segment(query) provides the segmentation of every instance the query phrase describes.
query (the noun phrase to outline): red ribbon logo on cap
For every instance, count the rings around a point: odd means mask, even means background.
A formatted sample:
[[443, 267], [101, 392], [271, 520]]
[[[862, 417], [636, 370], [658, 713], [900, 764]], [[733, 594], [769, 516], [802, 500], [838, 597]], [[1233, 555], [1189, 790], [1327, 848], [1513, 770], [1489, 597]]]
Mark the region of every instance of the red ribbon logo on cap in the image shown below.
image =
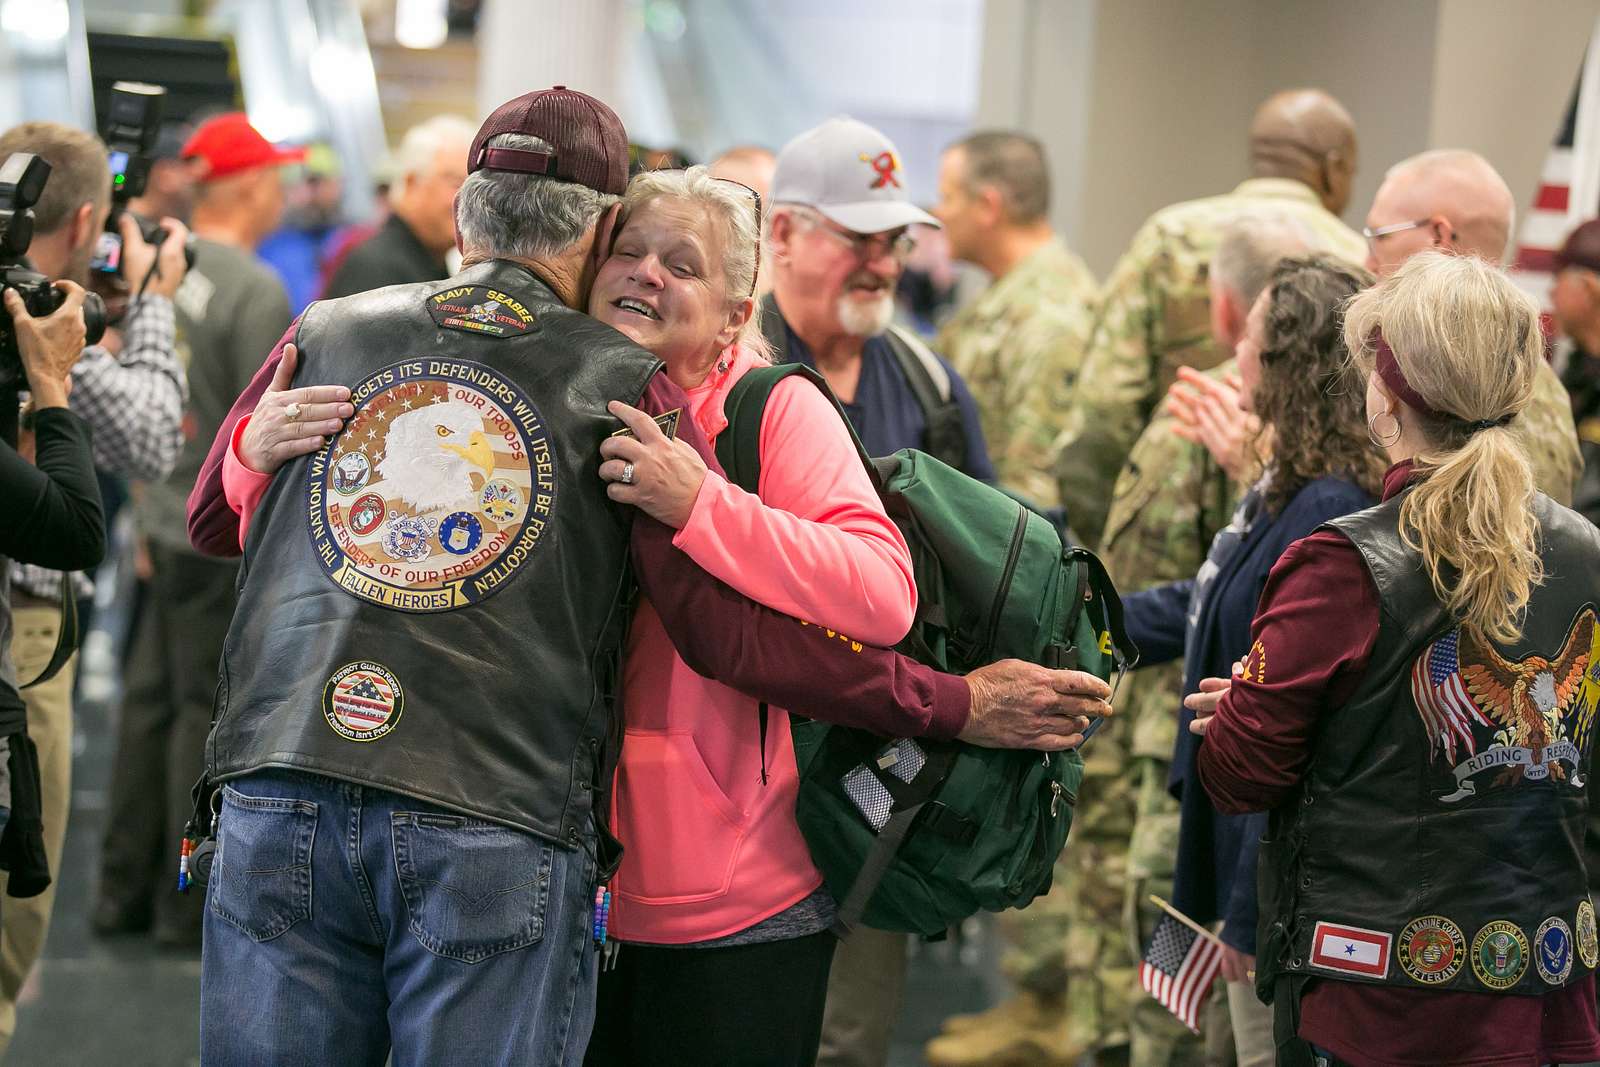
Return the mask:
[[895, 174], [900, 163], [892, 151], [884, 151], [873, 157], [863, 153], [858, 156], [861, 161], [869, 164], [875, 171], [877, 178], [871, 185], [871, 189], [879, 189], [887, 186], [902, 187]]

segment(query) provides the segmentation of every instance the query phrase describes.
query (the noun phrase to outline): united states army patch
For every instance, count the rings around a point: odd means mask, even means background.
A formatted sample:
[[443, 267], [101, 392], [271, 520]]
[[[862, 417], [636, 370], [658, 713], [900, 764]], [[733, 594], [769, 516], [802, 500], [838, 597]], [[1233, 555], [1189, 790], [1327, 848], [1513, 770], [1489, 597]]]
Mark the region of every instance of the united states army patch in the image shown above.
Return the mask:
[[305, 489], [309, 529], [315, 554], [329, 578], [351, 595], [391, 609], [417, 613], [449, 611], [478, 602], [507, 585], [547, 535], [556, 504], [557, 485], [550, 435], [537, 408], [518, 388], [481, 363], [416, 358], [380, 369], [352, 392], [356, 413], [330, 444], [310, 458]]
[[1585, 899], [1579, 903], [1576, 914], [1575, 933], [1576, 946], [1579, 958], [1586, 968], [1593, 969], [1600, 963], [1600, 942], [1597, 938], [1596, 915], [1591, 900]]
[[1434, 915], [1415, 918], [1403, 928], [1398, 939], [1397, 958], [1401, 970], [1414, 981], [1427, 986], [1441, 986], [1453, 980], [1466, 962], [1466, 946], [1464, 936], [1460, 928], [1446, 917]]
[[1527, 937], [1515, 924], [1504, 920], [1496, 920], [1488, 923], [1479, 930], [1473, 940], [1471, 958], [1473, 973], [1484, 986], [1494, 990], [1506, 990], [1516, 985], [1524, 975], [1528, 966], [1529, 944]]
[[1554, 986], [1564, 985], [1571, 972], [1574, 956], [1574, 946], [1572, 933], [1565, 920], [1553, 916], [1545, 920], [1537, 929], [1533, 942], [1533, 952], [1536, 970], [1543, 981]]
[[459, 287], [429, 296], [426, 309], [438, 327], [498, 338], [522, 335], [530, 332], [538, 326], [535, 316], [514, 296], [488, 287], [472, 285]]
[[347, 740], [365, 742], [378, 740], [392, 731], [399, 721], [403, 708], [403, 689], [394, 674], [381, 664], [369, 661], [357, 661], [341, 667], [327, 682], [324, 693], [323, 709], [326, 721], [333, 730]]

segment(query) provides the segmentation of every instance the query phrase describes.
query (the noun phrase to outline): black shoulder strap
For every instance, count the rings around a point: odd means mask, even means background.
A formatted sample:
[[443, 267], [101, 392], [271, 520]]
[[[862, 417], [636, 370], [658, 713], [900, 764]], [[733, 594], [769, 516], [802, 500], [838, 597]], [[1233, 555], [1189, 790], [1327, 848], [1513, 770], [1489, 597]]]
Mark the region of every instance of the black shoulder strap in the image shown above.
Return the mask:
[[950, 374], [930, 349], [915, 335], [898, 326], [891, 326], [884, 336], [923, 413], [925, 427], [921, 449], [955, 469], [964, 470], [968, 461], [966, 431], [960, 408], [954, 399]]
[[761, 330], [770, 347], [772, 358], [775, 364], [781, 365], [789, 363], [788, 334], [774, 295], [770, 291], [761, 300], [758, 306]]

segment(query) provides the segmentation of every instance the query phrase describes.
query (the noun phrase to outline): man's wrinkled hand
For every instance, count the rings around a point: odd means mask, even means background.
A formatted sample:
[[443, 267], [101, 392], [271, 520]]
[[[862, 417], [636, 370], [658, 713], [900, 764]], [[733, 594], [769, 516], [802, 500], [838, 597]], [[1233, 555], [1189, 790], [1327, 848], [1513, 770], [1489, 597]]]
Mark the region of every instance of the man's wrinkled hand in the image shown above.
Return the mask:
[[46, 317], [33, 317], [16, 289], [8, 288], [3, 292], [4, 308], [9, 316], [35, 408], [65, 407], [70, 390], [69, 377], [72, 368], [81, 356], [86, 341], [86, 328], [83, 311], [86, 290], [71, 281], [59, 280], [53, 285], [65, 295], [62, 305]]
[[968, 722], [957, 738], [967, 743], [994, 748], [1022, 748], [1049, 752], [1070, 749], [1080, 744], [1092, 718], [1112, 715], [1110, 687], [1101, 679], [1082, 671], [1056, 670], [1010, 658], [978, 669], [965, 676], [972, 696]]

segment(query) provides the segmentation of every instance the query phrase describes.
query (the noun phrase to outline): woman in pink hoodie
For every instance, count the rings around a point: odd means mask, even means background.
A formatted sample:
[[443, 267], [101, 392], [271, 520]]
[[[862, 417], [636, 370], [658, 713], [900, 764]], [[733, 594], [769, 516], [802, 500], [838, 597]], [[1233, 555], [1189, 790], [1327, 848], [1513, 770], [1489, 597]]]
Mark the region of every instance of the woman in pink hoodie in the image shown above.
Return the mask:
[[[706, 1042], [733, 1037], [746, 1063], [808, 1065], [815, 1056], [833, 947], [833, 906], [794, 819], [797, 774], [786, 714], [770, 708], [764, 749], [757, 702], [693, 672], [677, 655], [649, 601], [640, 601], [627, 642], [622, 695], [625, 737], [611, 803], [612, 828], [627, 849], [612, 886], [611, 931], [625, 946], [602, 976], [590, 1065], [721, 1062]], [[607, 443], [602, 471], [615, 498], [632, 502], [678, 531], [673, 542], [704, 569], [753, 600], [865, 643], [891, 646], [907, 633], [916, 605], [909, 549], [886, 515], [836, 408], [811, 382], [789, 377], [775, 388], [760, 427], [761, 479], [754, 497], [706, 469], [692, 448], [655, 439], [647, 458], [640, 443]], [[767, 363], [753, 295], [759, 260], [759, 201], [750, 190], [696, 169], [647, 173], [633, 179], [625, 199], [626, 222], [592, 289], [590, 311], [664, 359], [668, 375], [689, 395], [689, 416], [712, 441], [728, 426], [722, 402], [742, 375]], [[643, 416], [614, 404], [613, 411], [637, 425]], [[681, 1018], [686, 994], [695, 998], [692, 1018]]]
[[[648, 600], [640, 598], [626, 645], [622, 692], [625, 738], [609, 804], [610, 826], [627, 850], [610, 888], [609, 937], [623, 944], [600, 981], [598, 1012], [588, 1065], [810, 1064], [815, 1058], [834, 943], [833, 906], [794, 818], [798, 778], [786, 713], [769, 708], [764, 740], [757, 702], [693, 672], [679, 657]], [[665, 441], [644, 413], [615, 402], [611, 410], [639, 432], [640, 448], [624, 447], [638, 462], [609, 457], [600, 467], [615, 499], [631, 503], [678, 531], [673, 542], [705, 570], [747, 597], [858, 643], [892, 646], [906, 634], [915, 613], [916, 595], [908, 546], [883, 509], [836, 408], [811, 382], [791, 377], [774, 389], [762, 420], [759, 494], [751, 495], [710, 471], [687, 443]], [[728, 426], [722, 403], [744, 373], [768, 363], [753, 293], [760, 256], [759, 200], [751, 190], [697, 168], [636, 176], [626, 195], [627, 220], [592, 286], [589, 311], [657, 355], [690, 401], [686, 412], [711, 441]], [[222, 473], [226, 494], [245, 526], [271, 475], [248, 469], [238, 457], [237, 431]]]

